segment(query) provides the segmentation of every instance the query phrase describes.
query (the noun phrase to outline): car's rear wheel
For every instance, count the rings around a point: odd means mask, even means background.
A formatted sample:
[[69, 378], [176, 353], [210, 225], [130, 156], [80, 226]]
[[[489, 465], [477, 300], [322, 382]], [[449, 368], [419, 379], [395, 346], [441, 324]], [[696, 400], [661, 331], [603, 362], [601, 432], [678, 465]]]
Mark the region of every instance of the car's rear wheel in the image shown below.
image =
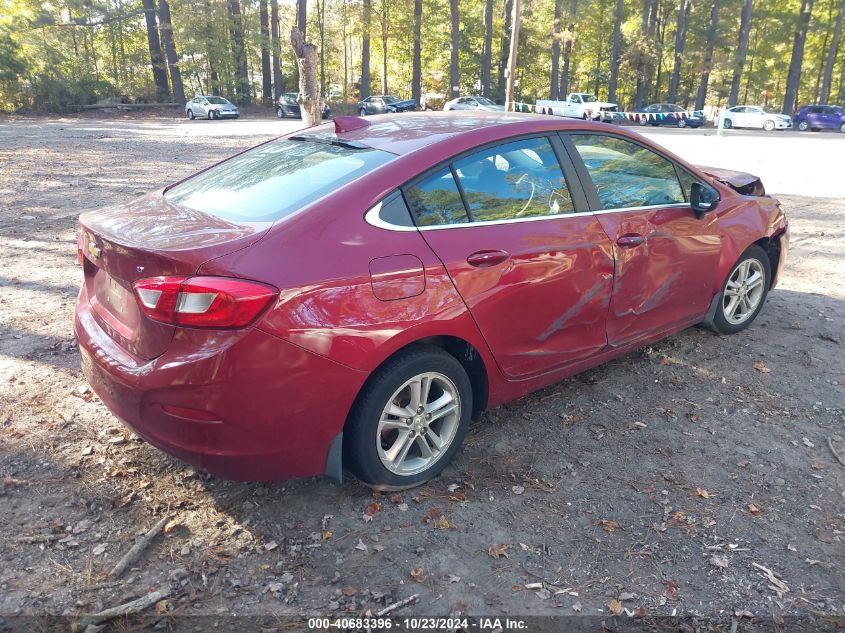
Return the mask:
[[366, 110], [363, 108], [362, 107], [359, 111], [359, 115], [362, 117], [366, 116], [367, 114]]
[[775, 129], [775, 125], [774, 121], [768, 120], [766, 121], [765, 121], [763, 125], [763, 129], [768, 132], [769, 132]]
[[398, 490], [420, 485], [440, 473], [458, 450], [466, 433], [472, 409], [472, 391], [469, 379], [462, 365], [452, 356], [439, 348], [421, 346], [410, 348], [390, 360], [372, 376], [357, 399], [344, 431], [344, 464], [364, 483], [381, 490]]
[[759, 246], [753, 245], [744, 252], [731, 270], [722, 289], [713, 323], [716, 330], [724, 335], [736, 333], [748, 327], [760, 312], [767, 296], [771, 277], [771, 266], [767, 253]]
[[188, 119], [193, 120], [195, 119], [195, 116], [192, 110], [189, 109], [186, 114]]
[[646, 126], [650, 123], [649, 122], [646, 117], [640, 117], [639, 122], [641, 126]]
[[680, 128], [684, 128], [687, 126], [687, 122], [685, 118], [682, 117], [678, 119], [677, 123], [677, 127]]
[[798, 122], [797, 127], [799, 131], [806, 131], [809, 127], [808, 123], [806, 120], [802, 120]]
[[839, 130], [841, 133], [845, 133], [845, 122], [840, 125]]
[[285, 118], [286, 114], [283, 108], [279, 107], [277, 107], [276, 112], [277, 118]]
[[731, 129], [733, 125], [731, 119], [724, 119], [723, 126], [726, 129]]

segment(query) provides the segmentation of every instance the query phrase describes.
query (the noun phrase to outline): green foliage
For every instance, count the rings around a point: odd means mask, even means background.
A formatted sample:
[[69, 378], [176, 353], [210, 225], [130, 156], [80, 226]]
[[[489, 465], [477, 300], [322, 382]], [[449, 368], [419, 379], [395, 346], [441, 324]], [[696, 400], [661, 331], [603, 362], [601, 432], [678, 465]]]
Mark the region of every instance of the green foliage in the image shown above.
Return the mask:
[[[65, 110], [109, 97], [149, 101], [155, 98], [146, 28], [140, 0], [3, 0], [4, 11], [0, 15], [0, 109]], [[227, 0], [171, 0], [174, 35], [186, 93], [217, 92], [233, 97], [237, 82], [232, 40], [232, 21]], [[624, 108], [633, 104], [638, 83], [643, 83], [647, 102], [665, 99], [672, 71], [678, 0], [657, 0], [653, 31], [642, 33], [643, 0], [625, 0], [618, 99]], [[800, 0], [755, 0], [747, 55], [740, 82], [739, 100], [774, 105], [782, 101]], [[323, 89], [342, 93], [351, 102], [356, 100], [361, 68], [362, 0], [309, 0], [308, 40], [322, 45]], [[570, 90], [594, 92], [606, 99], [615, 3], [586, 0], [558, 0], [562, 10], [561, 25], [575, 24], [570, 66]], [[383, 32], [387, 33], [388, 91], [403, 97], [411, 96], [413, 4], [410, 0], [372, 0], [370, 80], [374, 94], [383, 90]], [[516, 84], [518, 99], [529, 102], [548, 97], [550, 91], [552, 36], [555, 0], [523, 0]], [[422, 90], [433, 102], [448, 92], [450, 32], [449, 0], [424, 0], [422, 27]], [[707, 104], [724, 107], [735, 67], [742, 0], [722, 0], [707, 100]], [[799, 93], [800, 103], [816, 101], [832, 30], [842, 0], [816, 0], [806, 44]], [[483, 60], [485, 0], [460, 0], [460, 84], [463, 93], [479, 93]], [[678, 103], [691, 106], [702, 73], [711, 0], [694, 0], [690, 14], [686, 47], [681, 64]], [[240, 0], [251, 90], [258, 97], [262, 85], [260, 58], [262, 43], [258, 0]], [[289, 45], [289, 31], [295, 20], [295, 3], [279, 0], [281, 92], [298, 90], [296, 64]], [[504, 0], [494, 0], [491, 94], [496, 94], [504, 17]], [[845, 40], [834, 64], [832, 94], [845, 98]], [[336, 112], [347, 107], [337, 102]]]

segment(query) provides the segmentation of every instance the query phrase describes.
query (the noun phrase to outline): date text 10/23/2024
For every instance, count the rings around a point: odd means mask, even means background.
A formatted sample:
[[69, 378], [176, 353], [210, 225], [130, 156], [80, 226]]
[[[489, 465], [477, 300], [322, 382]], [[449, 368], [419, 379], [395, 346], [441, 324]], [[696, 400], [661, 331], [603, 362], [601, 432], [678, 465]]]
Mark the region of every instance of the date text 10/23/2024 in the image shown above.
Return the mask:
[[330, 631], [334, 630], [349, 631], [389, 630], [395, 628], [402, 631], [453, 631], [460, 630], [467, 631], [472, 630], [498, 632], [509, 630], [527, 630], [527, 624], [524, 619], [514, 618], [484, 617], [478, 618], [430, 617], [410, 617], [406, 618], [372, 617], [342, 618], [308, 618], [308, 629], [312, 631]]

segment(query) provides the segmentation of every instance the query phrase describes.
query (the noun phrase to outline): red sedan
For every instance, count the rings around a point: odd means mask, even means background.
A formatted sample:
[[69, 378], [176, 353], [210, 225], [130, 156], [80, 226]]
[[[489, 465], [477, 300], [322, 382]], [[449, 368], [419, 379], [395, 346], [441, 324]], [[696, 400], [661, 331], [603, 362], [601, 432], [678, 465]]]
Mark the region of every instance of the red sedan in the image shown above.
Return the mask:
[[635, 134], [614, 126], [532, 115], [471, 112], [347, 117], [267, 142], [127, 205], [84, 213], [80, 219], [79, 255], [85, 274], [74, 321], [85, 374], [102, 401], [140, 436], [161, 449], [213, 473], [236, 479], [269, 480], [324, 474], [340, 481], [344, 468], [372, 486], [389, 490], [417, 485], [440, 472], [459, 450], [471, 417], [692, 325], [704, 323], [725, 334], [744, 330], [758, 314], [783, 265], [788, 245], [787, 222], [776, 200], [765, 196], [759, 181], [742, 174], [699, 169]]

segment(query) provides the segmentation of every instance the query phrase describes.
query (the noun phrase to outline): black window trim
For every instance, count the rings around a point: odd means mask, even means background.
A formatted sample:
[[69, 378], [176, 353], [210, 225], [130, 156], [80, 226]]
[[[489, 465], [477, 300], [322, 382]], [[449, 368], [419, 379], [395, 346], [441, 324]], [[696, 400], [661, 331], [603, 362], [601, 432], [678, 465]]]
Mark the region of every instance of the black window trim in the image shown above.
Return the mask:
[[[663, 208], [676, 208], [689, 207], [688, 192], [684, 191], [681, 181], [681, 171], [686, 173], [699, 183], [712, 187], [712, 185], [702, 182], [702, 179], [669, 157], [650, 146], [635, 139], [620, 135], [602, 131], [598, 132], [593, 131], [567, 130], [558, 133], [578, 176], [581, 181], [581, 186], [586, 195], [591, 211], [597, 214], [613, 213]], [[651, 151], [669, 162], [674, 168], [685, 202], [654, 205], [644, 205], [632, 207], [603, 208], [600, 202], [597, 189], [588, 171], [584, 162], [571, 139], [571, 135], [585, 135], [604, 136], [627, 141]]]

